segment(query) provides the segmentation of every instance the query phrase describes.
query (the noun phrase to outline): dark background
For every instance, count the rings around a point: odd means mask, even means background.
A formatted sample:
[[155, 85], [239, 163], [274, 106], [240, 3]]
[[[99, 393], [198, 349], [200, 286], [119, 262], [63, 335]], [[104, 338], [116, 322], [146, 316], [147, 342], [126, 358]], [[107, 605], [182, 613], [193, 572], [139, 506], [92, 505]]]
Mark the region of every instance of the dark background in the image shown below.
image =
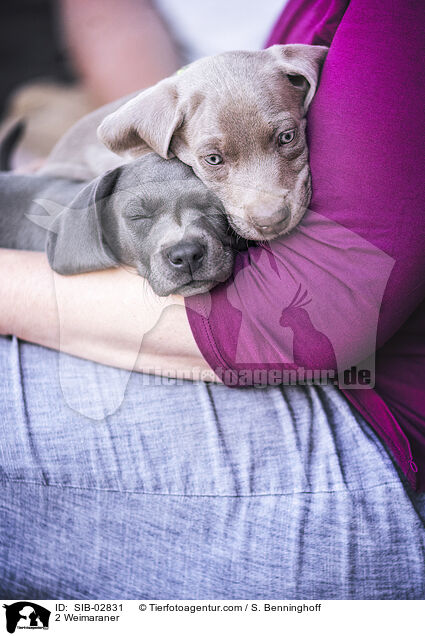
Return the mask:
[[65, 49], [60, 40], [60, 29], [57, 11], [57, 3], [53, 0], [3, 0], [0, 4], [0, 117], [3, 116], [9, 95], [16, 88], [24, 82], [35, 79], [52, 79], [67, 83], [71, 83], [74, 79], [74, 74], [68, 61]]

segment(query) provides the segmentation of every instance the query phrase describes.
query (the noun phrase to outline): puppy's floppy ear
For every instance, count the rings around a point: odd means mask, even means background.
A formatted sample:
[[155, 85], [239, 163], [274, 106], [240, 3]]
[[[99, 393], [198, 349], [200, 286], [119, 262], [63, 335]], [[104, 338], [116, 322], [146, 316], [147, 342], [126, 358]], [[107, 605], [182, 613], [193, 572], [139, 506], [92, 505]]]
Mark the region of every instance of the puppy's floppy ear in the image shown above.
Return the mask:
[[116, 168], [88, 184], [73, 200], [70, 205], [62, 210], [56, 217], [52, 223], [46, 245], [48, 261], [53, 270], [64, 275], [74, 274], [105, 269], [119, 265], [104, 240], [102, 229], [101, 214], [107, 210], [108, 203], [120, 172], [122, 168]]
[[298, 87], [303, 90], [305, 94], [304, 101], [304, 112], [306, 112], [312, 100], [317, 88], [321, 69], [328, 51], [328, 47], [299, 44], [289, 44], [287, 45], [277, 45], [273, 46], [268, 49], [293, 85]]
[[98, 137], [109, 149], [118, 154], [129, 152], [133, 156], [138, 156], [147, 150], [152, 150], [165, 159], [169, 158], [169, 148], [172, 136], [177, 129], [184, 121], [177, 90], [178, 76], [172, 76], [161, 81], [154, 86], [142, 92], [110, 115], [106, 117], [98, 128]]

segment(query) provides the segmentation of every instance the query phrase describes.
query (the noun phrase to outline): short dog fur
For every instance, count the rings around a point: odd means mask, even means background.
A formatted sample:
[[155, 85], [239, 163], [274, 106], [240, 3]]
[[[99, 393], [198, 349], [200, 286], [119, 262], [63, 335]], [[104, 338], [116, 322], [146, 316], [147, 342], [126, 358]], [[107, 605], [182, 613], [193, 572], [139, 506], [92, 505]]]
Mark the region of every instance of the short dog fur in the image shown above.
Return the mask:
[[269, 240], [292, 230], [301, 220], [309, 204], [311, 193], [306, 136], [306, 114], [317, 87], [321, 68], [327, 52], [327, 47], [290, 44], [255, 52], [235, 51], [200, 59], [176, 74], [141, 92], [104, 107], [85, 117], [67, 133], [52, 152], [42, 173], [93, 176], [142, 154], [153, 150], [165, 159], [175, 156], [191, 167], [195, 173], [222, 201], [231, 224], [242, 237], [253, 240]]
[[123, 264], [136, 268], [138, 273], [147, 279], [154, 291], [163, 297], [175, 292], [186, 296], [207, 291], [219, 282], [226, 280], [232, 272], [234, 243], [221, 202], [194, 174], [192, 170], [177, 159], [167, 161], [151, 153], [114, 169], [88, 183], [49, 175], [25, 175], [8, 172], [0, 172], [0, 247], [43, 251], [46, 247], [49, 263], [56, 272], [67, 275], [109, 268]]

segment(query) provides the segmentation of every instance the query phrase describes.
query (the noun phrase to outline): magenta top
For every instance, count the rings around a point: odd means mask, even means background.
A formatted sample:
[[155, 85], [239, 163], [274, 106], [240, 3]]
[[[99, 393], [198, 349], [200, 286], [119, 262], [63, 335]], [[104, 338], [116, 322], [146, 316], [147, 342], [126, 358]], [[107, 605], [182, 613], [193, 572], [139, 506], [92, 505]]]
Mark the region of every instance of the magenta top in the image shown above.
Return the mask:
[[228, 386], [302, 382], [304, 377], [329, 369], [328, 378], [337, 377], [340, 389], [386, 443], [414, 489], [425, 490], [425, 246], [423, 137], [425, 116], [425, 82], [422, 50], [425, 16], [421, 3], [402, 0], [289, 0], [266, 45], [294, 42], [330, 45], [320, 84], [307, 118], [313, 190], [312, 206], [293, 234], [238, 254], [233, 277], [209, 293], [185, 300], [192, 331], [204, 358]]

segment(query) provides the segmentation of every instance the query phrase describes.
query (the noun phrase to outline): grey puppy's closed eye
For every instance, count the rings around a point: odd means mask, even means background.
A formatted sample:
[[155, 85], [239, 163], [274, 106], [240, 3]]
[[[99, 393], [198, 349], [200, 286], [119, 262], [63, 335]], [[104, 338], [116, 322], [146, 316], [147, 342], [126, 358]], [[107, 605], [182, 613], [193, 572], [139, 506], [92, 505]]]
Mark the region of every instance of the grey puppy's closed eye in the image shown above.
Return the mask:
[[134, 214], [126, 215], [126, 219], [127, 218], [132, 221], [146, 220], [147, 219], [151, 218], [151, 215], [147, 214], [135, 213]]

